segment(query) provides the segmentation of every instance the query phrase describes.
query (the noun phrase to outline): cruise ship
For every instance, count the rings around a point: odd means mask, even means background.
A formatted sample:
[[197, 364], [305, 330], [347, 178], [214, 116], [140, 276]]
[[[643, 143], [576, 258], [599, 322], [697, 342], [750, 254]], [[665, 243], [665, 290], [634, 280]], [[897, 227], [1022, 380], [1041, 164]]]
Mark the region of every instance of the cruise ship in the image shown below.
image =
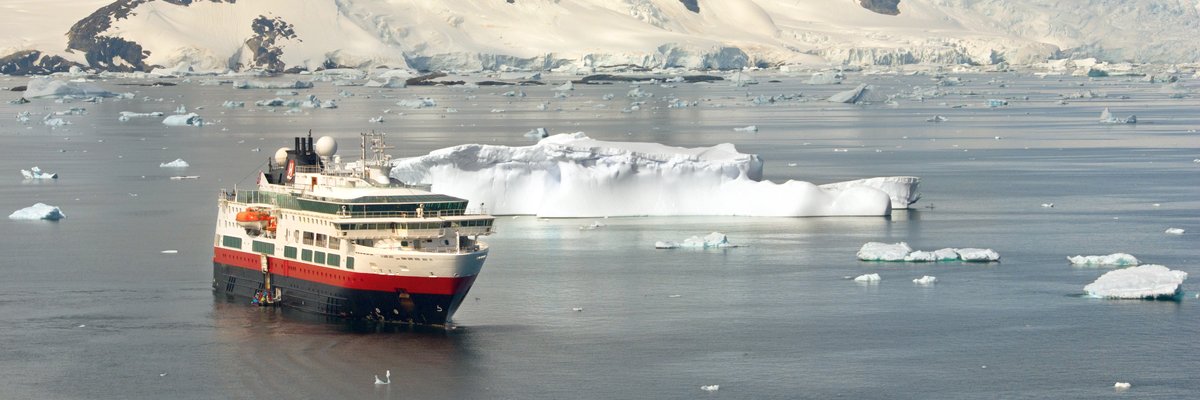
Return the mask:
[[390, 157], [382, 133], [362, 134], [360, 161], [343, 162], [337, 152], [337, 141], [325, 135], [314, 142], [310, 132], [308, 136], [294, 138], [293, 148], [280, 148], [269, 161], [267, 171], [260, 173], [254, 189], [222, 189], [219, 196], [213, 260], [213, 293], [263, 306], [278, 306], [339, 318], [445, 326], [462, 303], [487, 258], [489, 247], [478, 238], [493, 233], [494, 218], [478, 208], [470, 209], [465, 199], [430, 192], [428, 186], [410, 185], [388, 177]]

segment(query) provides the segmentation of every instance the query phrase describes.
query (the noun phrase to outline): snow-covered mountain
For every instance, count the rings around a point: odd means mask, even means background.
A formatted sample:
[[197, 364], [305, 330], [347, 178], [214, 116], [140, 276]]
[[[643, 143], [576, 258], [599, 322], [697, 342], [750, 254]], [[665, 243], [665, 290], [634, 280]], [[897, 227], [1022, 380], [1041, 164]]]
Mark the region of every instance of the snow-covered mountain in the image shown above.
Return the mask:
[[727, 68], [785, 64], [1027, 63], [1063, 55], [1092, 56], [1111, 61], [1179, 63], [1200, 61], [1200, 42], [1191, 39], [1200, 33], [1200, 5], [1194, 0], [765, 0], [458, 0], [452, 2], [407, 0], [8, 0], [0, 6], [10, 17], [0, 28], [0, 73], [46, 73], [77, 65], [104, 70], [127, 71], [180, 66], [209, 70], [295, 70], [337, 66], [361, 67], [380, 66], [443, 70], [587, 68], [621, 64], [645, 67]]

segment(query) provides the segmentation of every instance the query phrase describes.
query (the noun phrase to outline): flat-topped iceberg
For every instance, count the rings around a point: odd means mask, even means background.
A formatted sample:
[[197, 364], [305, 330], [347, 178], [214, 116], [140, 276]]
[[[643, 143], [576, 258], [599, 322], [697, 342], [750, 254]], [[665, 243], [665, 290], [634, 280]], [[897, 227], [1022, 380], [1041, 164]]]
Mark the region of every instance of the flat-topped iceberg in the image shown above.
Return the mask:
[[34, 205], [15, 211], [9, 215], [9, 219], [20, 220], [49, 220], [56, 221], [66, 217], [58, 207], [45, 204], [39, 202]]
[[667, 241], [659, 241], [655, 242], [655, 249], [674, 249], [682, 247], [689, 248], [720, 248], [741, 247], [729, 242], [725, 234], [718, 232], [713, 232], [703, 237], [695, 236], [688, 238], [681, 242]]
[[966, 248], [945, 248], [933, 251], [924, 251], [914, 250], [905, 242], [891, 244], [878, 242], [868, 242], [861, 247], [857, 254], [857, 258], [862, 261], [905, 262], [929, 262], [952, 261], [977, 262], [990, 262], [999, 261], [1000, 255], [992, 249]]
[[79, 82], [58, 80], [47, 77], [38, 77], [30, 80], [27, 85], [22, 97], [29, 99], [48, 97], [114, 97], [119, 95], [89, 82]]
[[1067, 257], [1072, 265], [1097, 266], [1137, 266], [1140, 262], [1135, 256], [1125, 253], [1114, 253], [1107, 255], [1091, 255], [1087, 256], [1079, 255], [1071, 257]]
[[868, 283], [878, 283], [881, 279], [880, 275], [876, 273], [866, 274], [855, 277], [853, 280], [857, 282]]
[[1164, 266], [1150, 264], [1139, 266], [1109, 271], [1092, 283], [1085, 286], [1084, 291], [1090, 296], [1094, 297], [1120, 299], [1174, 299], [1182, 295], [1181, 286], [1188, 275], [1185, 271], [1171, 270]]
[[937, 277], [925, 275], [920, 278], [913, 279], [913, 283], [921, 285], [931, 285], [937, 283]]
[[203, 120], [197, 113], [184, 114], [167, 116], [162, 122], [164, 125], [171, 126], [192, 126], [199, 127], [205, 125]]
[[874, 185], [867, 180], [821, 186], [807, 182], [790, 180], [782, 183], [761, 180], [763, 163], [757, 155], [739, 153], [732, 144], [693, 148], [673, 147], [655, 143], [593, 141], [582, 133], [552, 135], [531, 146], [518, 147], [471, 144], [436, 150], [427, 155], [394, 161], [391, 177], [413, 184], [429, 184], [435, 192], [466, 198], [473, 204], [479, 204], [493, 214], [509, 215], [520, 214], [548, 217], [655, 216], [688, 215], [789, 216], [882, 216], [891, 214], [893, 197], [909, 199], [920, 179], [910, 177], [878, 178], [889, 184]]
[[185, 168], [189, 166], [187, 162], [181, 159], [177, 159], [170, 162], [160, 164], [160, 167], [165, 168]]
[[314, 87], [312, 81], [289, 81], [277, 82], [248, 80], [233, 81], [232, 87], [240, 89], [305, 89]]

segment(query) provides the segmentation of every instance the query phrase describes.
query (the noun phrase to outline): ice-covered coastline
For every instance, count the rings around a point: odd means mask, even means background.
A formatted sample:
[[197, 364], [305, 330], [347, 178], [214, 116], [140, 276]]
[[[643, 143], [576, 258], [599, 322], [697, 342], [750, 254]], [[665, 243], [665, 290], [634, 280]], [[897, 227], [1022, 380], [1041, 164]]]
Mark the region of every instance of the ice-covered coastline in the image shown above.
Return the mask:
[[408, 183], [431, 185], [434, 192], [462, 197], [494, 214], [558, 217], [713, 215], [753, 216], [889, 216], [895, 202], [909, 204], [916, 199], [917, 177], [875, 178], [820, 186], [796, 180], [779, 183], [761, 180], [763, 163], [757, 155], [739, 153], [732, 144], [695, 148], [678, 148], [655, 143], [611, 142], [594, 140], [580, 133], [552, 135], [531, 146], [518, 147], [470, 144], [435, 150], [427, 155], [393, 161], [392, 177]]

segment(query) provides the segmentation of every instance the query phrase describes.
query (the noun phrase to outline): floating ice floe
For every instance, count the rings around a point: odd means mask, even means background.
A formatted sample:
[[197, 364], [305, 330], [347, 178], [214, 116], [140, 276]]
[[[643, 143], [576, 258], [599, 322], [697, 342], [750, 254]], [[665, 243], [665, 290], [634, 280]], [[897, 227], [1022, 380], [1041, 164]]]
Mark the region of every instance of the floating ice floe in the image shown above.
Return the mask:
[[1181, 286], [1188, 275], [1185, 271], [1171, 270], [1164, 266], [1150, 264], [1109, 271], [1092, 283], [1085, 286], [1084, 290], [1089, 296], [1102, 298], [1125, 299], [1174, 299], [1182, 295]]
[[241, 108], [245, 107], [245, 102], [243, 101], [234, 101], [231, 100], [223, 102], [221, 106], [225, 108]]
[[1105, 108], [1100, 115], [1099, 122], [1105, 124], [1137, 124], [1137, 118], [1135, 115], [1131, 115], [1127, 118], [1124, 119], [1118, 118], [1112, 115], [1108, 108]]
[[719, 390], [719, 385], [703, 385], [702, 387], [701, 385], [701, 389], [708, 392], [714, 392]]
[[20, 220], [49, 220], [56, 221], [66, 217], [58, 207], [45, 204], [39, 202], [34, 205], [16, 211], [9, 215], [9, 219]]
[[127, 111], [120, 111], [118, 118], [119, 121], [127, 121], [136, 118], [161, 117], [165, 115], [163, 112], [153, 112], [143, 113]]
[[752, 125], [744, 127], [733, 128], [734, 131], [739, 132], [758, 132], [758, 127], [755, 125]]
[[406, 88], [406, 79], [402, 79], [397, 77], [385, 77], [383, 81], [369, 80], [363, 84], [364, 87], [377, 88]]
[[567, 81], [567, 82], [559, 86], [554, 89], [556, 91], [569, 91], [574, 90], [574, 86], [572, 82], [571, 81]]
[[47, 97], [54, 97], [58, 98], [67, 97], [115, 97], [119, 94], [107, 90], [97, 85], [85, 82], [66, 81], [58, 80], [47, 77], [38, 77], [30, 80], [26, 87], [22, 97], [27, 99], [31, 99]]
[[160, 167], [165, 168], [182, 168], [189, 167], [189, 164], [185, 161], [181, 159], [177, 159], [170, 162], [160, 164]]
[[205, 125], [203, 120], [197, 113], [191, 113], [187, 114], [167, 116], [161, 123], [168, 126], [192, 126], [199, 127]]
[[855, 277], [853, 280], [857, 282], [868, 283], [878, 283], [881, 279], [880, 275], [876, 273], [866, 274]]
[[422, 98], [418, 99], [407, 99], [401, 100], [395, 104], [398, 106], [405, 107], [415, 109], [430, 107], [434, 107], [438, 104], [433, 99], [429, 98]]
[[740, 247], [739, 245], [736, 245], [729, 242], [725, 234], [718, 232], [713, 232], [703, 237], [693, 236], [686, 239], [680, 244], [680, 247], [703, 248], [717, 248]]
[[926, 122], [930, 122], [937, 123], [946, 122], [948, 119], [945, 117], [940, 115], [936, 115], [927, 119], [926, 118]]
[[991, 99], [987, 100], [987, 106], [993, 108], [1006, 106], [1010, 103], [1006, 100], [1002, 99]]
[[593, 230], [606, 226], [605, 224], [601, 223], [598, 221], [593, 221], [591, 224], [587, 225], [583, 225], [578, 228], [581, 230]]
[[1125, 390], [1131, 388], [1131, 384], [1127, 382], [1116, 382], [1114, 385], [1114, 389], [1119, 390]]
[[864, 103], [883, 100], [883, 98], [878, 96], [873, 96], [874, 86], [865, 84], [859, 84], [856, 88], [841, 92], [827, 98], [828, 102], [855, 104]]
[[242, 80], [232, 82], [232, 87], [239, 89], [305, 89], [313, 87], [313, 83], [308, 81], [294, 81], [272, 82], [249, 80]]
[[546, 128], [536, 128], [529, 131], [524, 134], [525, 137], [540, 139], [550, 136]]
[[920, 179], [913, 177], [876, 178], [818, 186], [802, 181], [773, 182], [761, 180], [763, 163], [757, 155], [739, 153], [733, 145], [725, 144], [704, 148], [678, 148], [655, 143], [611, 142], [593, 140], [581, 133], [552, 135], [531, 146], [517, 147], [471, 144], [436, 150], [427, 155], [394, 161], [390, 176], [408, 183], [431, 185], [434, 191], [489, 205], [494, 215], [536, 215], [546, 217], [656, 216], [673, 215], [812, 216], [889, 216], [896, 197], [907, 207]]
[[926, 275], [912, 280], [913, 283], [921, 285], [931, 285], [937, 283], [937, 278], [933, 276]]
[[862, 261], [907, 262], [929, 262], [952, 261], [979, 262], [988, 262], [999, 261], [1000, 257], [998, 253], [991, 249], [967, 248], [944, 248], [930, 252], [922, 251], [914, 251], [910, 246], [903, 242], [891, 244], [876, 242], [868, 242], [861, 247], [857, 254], [857, 258]]
[[655, 241], [655, 249], [674, 249], [679, 247], [679, 243], [671, 241]]
[[1184, 234], [1186, 232], [1184, 229], [1180, 228], [1168, 228], [1163, 232], [1167, 234], [1180, 235]]
[[1079, 255], [1071, 257], [1067, 257], [1072, 265], [1099, 266], [1134, 266], [1139, 265], [1139, 261], [1135, 256], [1125, 253], [1114, 253], [1107, 255], [1091, 255], [1087, 256]]
[[43, 172], [39, 167], [35, 166], [28, 170], [21, 169], [21, 173], [25, 179], [57, 179], [58, 177], [57, 173]]
[[43, 119], [43, 124], [47, 126], [57, 127], [58, 126], [62, 126], [70, 124], [70, 123], [61, 118], [53, 116], [55, 114], [47, 114]]

